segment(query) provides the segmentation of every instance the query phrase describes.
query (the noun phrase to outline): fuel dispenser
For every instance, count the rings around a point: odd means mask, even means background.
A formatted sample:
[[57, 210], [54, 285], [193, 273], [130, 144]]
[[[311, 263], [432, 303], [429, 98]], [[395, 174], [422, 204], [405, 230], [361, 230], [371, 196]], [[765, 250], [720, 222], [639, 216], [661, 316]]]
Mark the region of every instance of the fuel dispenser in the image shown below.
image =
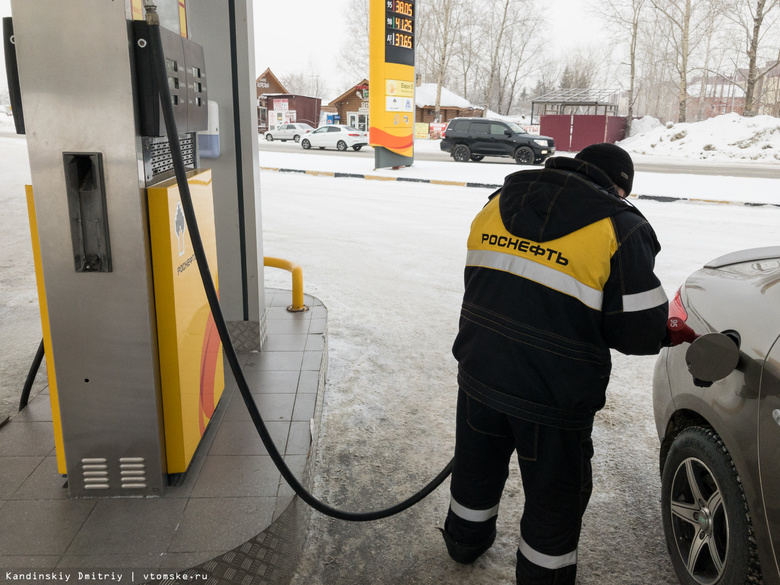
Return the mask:
[[[261, 287], [256, 298], [262, 308], [262, 250], [245, 235], [240, 242], [243, 299], [238, 303], [224, 302], [218, 290], [218, 251], [215, 233], [215, 203], [212, 186], [230, 147], [209, 117], [208, 86], [215, 87], [213, 77], [207, 77], [203, 48], [187, 39], [188, 5], [197, 5], [203, 27], [213, 29], [215, 12], [224, 6], [211, 0], [143, 0], [143, 4], [158, 4], [146, 26], [140, 0], [111, 1], [99, 0], [12, 0], [13, 23], [4, 23], [7, 45], [12, 45], [18, 79], [8, 80], [24, 110], [16, 128], [27, 135], [32, 183], [27, 189], [59, 471], [67, 474], [70, 497], [162, 495], [171, 475], [186, 471], [213, 414], [224, 387], [222, 348], [253, 424], [281, 475], [304, 502], [326, 515], [350, 521], [371, 521], [397, 514], [425, 498], [450, 475], [452, 460], [431, 482], [406, 500], [383, 510], [356, 512], [341, 511], [318, 500], [303, 487], [279, 453], [253, 400], [238, 359], [232, 333], [264, 332], [264, 318], [252, 323], [249, 279]], [[246, 228], [245, 211], [254, 198], [241, 198], [260, 166], [252, 159], [254, 171], [242, 175], [247, 150], [258, 151], [241, 147], [239, 120], [247, 110], [254, 116], [254, 92], [241, 106], [236, 60], [231, 61], [235, 184], [241, 229]], [[243, 6], [243, 23], [251, 22], [251, 0], [228, 0], [230, 52], [236, 57], [236, 5]], [[203, 132], [209, 156], [220, 156], [211, 169], [200, 168], [199, 132]], [[237, 304], [242, 304], [244, 321], [229, 320]], [[250, 263], [257, 262], [258, 272], [247, 274]], [[255, 209], [255, 235], [259, 232], [259, 218]], [[240, 63], [246, 74], [251, 58]]]
[[[160, 111], [159, 89], [153, 80], [142, 0], [109, 1], [101, 0], [12, 0], [13, 23], [3, 27], [18, 76], [9, 85], [19, 104], [16, 128], [27, 136], [32, 184], [27, 190], [59, 472], [67, 474], [70, 497], [162, 495], [171, 475], [186, 472], [224, 389], [222, 348], [198, 273], [171, 161], [170, 145]], [[197, 133], [209, 130], [209, 85], [203, 47], [188, 38], [188, 8], [185, 0], [157, 0], [168, 85], [182, 146], [189, 185], [213, 280], [218, 281], [212, 169], [201, 168]], [[219, 153], [214, 147], [212, 131], [209, 151]]]

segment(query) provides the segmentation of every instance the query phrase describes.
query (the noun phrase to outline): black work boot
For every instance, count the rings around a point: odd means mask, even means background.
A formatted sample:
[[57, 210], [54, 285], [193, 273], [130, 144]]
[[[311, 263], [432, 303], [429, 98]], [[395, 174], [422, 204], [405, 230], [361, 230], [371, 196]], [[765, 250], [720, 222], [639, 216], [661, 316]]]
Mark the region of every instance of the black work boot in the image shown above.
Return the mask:
[[455, 561], [462, 564], [471, 564], [480, 556], [491, 547], [495, 540], [496, 536], [496, 530], [494, 529], [491, 535], [485, 540], [477, 544], [464, 544], [458, 542], [450, 536], [446, 529], [446, 522], [445, 529], [438, 528], [442, 534], [450, 557]]

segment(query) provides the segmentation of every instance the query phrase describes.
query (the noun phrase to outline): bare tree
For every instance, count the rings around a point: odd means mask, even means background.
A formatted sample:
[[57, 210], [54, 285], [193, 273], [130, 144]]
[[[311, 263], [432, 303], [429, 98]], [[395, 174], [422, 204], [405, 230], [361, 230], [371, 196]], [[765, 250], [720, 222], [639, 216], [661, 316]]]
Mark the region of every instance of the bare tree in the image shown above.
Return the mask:
[[460, 32], [456, 39], [453, 58], [458, 67], [459, 81], [458, 87], [460, 88], [461, 95], [472, 102], [476, 101], [474, 78], [476, 77], [480, 59], [480, 30], [477, 17], [477, 10], [472, 1], [466, 1], [462, 8], [464, 12]]
[[369, 69], [369, 28], [370, 24], [369, 13], [369, 0], [351, 0], [345, 15], [347, 26], [346, 42], [341, 46], [339, 62], [340, 70], [349, 78], [359, 80], [367, 77]]
[[480, 4], [483, 16], [481, 20], [482, 32], [481, 43], [483, 48], [481, 52], [488, 57], [483, 66], [485, 73], [483, 89], [484, 116], [490, 107], [494, 107], [494, 95], [499, 94], [506, 95], [507, 89], [505, 85], [510, 80], [514, 80], [515, 89], [512, 93], [520, 89], [520, 81], [523, 71], [533, 53], [529, 49], [531, 41], [541, 20], [541, 11], [536, 8], [534, 0], [489, 0]]
[[646, 0], [605, 0], [601, 5], [603, 14], [608, 22], [621, 38], [626, 40], [628, 45], [628, 65], [629, 69], [628, 96], [628, 105], [626, 129], [626, 136], [630, 135], [636, 99], [635, 91], [637, 72], [637, 51], [639, 44], [639, 30]]
[[678, 121], [685, 122], [687, 118], [688, 90], [688, 77], [692, 69], [690, 61], [693, 52], [704, 36], [702, 31], [708, 21], [716, 13], [718, 4], [716, 0], [705, 2], [696, 2], [692, 0], [651, 0], [653, 7], [662, 16], [667, 28], [662, 29], [666, 40], [674, 49], [675, 55], [675, 67], [677, 71]]
[[587, 89], [592, 88], [599, 66], [600, 55], [584, 50], [580, 50], [569, 55], [565, 62], [564, 68], [559, 83], [559, 89]]
[[521, 27], [515, 26], [506, 30], [504, 46], [500, 54], [497, 75], [497, 85], [498, 99], [496, 106], [498, 113], [506, 115], [510, 114], [514, 104], [532, 71], [534, 62], [538, 59], [537, 40], [543, 21], [541, 16], [535, 16], [533, 12], [525, 15]]
[[[431, 57], [429, 65], [434, 80], [437, 86], [435, 102], [435, 120], [440, 122], [441, 91], [447, 75], [455, 46], [463, 12], [460, 8], [461, 3], [456, 0], [435, 0], [432, 2], [420, 3], [418, 22], [423, 23], [423, 28], [418, 30], [418, 50], [421, 45], [427, 47], [427, 52]], [[426, 32], [423, 36], [422, 31]]]
[[664, 36], [668, 28], [661, 14], [653, 10], [646, 3], [641, 25], [638, 30], [637, 46], [641, 48], [636, 55], [635, 116], [641, 116], [650, 114], [665, 121], [675, 118], [678, 109], [676, 103], [678, 96], [677, 84], [673, 80], [675, 76], [675, 64], [674, 49]]
[[765, 18], [780, 5], [780, 0], [734, 0], [732, 8], [729, 12], [730, 17], [744, 32], [748, 66], [745, 93], [745, 101], [744, 116], [755, 116], [757, 112], [756, 103], [756, 86], [759, 81], [780, 64], [780, 47], [774, 65], [759, 71], [758, 58], [759, 48], [764, 37], [762, 30]]
[[327, 90], [323, 83], [319, 74], [314, 73], [314, 68], [310, 65], [306, 72], [289, 73], [280, 77], [282, 83], [291, 93], [315, 97], [323, 98]]
[[487, 78], [485, 83], [483, 116], [486, 116], [492, 100], [500, 55], [503, 47], [504, 37], [508, 29], [517, 25], [516, 19], [518, 15], [516, 14], [517, 0], [488, 0], [485, 7], [485, 38], [490, 57], [490, 62], [487, 69]]

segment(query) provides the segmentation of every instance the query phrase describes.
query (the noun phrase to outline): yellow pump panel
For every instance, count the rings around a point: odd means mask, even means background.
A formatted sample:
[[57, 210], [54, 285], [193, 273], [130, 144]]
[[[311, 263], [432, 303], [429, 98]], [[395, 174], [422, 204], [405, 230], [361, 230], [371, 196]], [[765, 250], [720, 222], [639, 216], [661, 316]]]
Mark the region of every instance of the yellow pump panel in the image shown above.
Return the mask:
[[[151, 240], [163, 412], [168, 473], [180, 473], [186, 470], [208, 425], [224, 389], [224, 369], [221, 343], [205, 294], [184, 216], [178, 187], [173, 179], [147, 189]], [[195, 170], [187, 175], [200, 232], [212, 277], [217, 286], [217, 259], [211, 170]]]
[[32, 247], [42, 328], [44, 347], [44, 353], [46, 361], [49, 390], [58, 471], [61, 475], [66, 473], [66, 467], [61, 420], [53, 354], [53, 348], [49, 323], [48, 306], [46, 298], [46, 292], [43, 274], [38, 227], [32, 185], [26, 185], [26, 195], [31, 233]]

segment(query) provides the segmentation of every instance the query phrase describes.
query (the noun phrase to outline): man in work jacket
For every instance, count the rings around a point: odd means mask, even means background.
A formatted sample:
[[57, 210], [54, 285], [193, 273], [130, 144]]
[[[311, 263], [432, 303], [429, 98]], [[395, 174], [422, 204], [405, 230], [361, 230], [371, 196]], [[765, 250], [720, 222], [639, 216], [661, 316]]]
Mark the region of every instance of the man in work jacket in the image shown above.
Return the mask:
[[612, 143], [588, 146], [574, 158], [549, 158], [543, 169], [512, 173], [473, 221], [469, 238], [464, 294], [459, 331], [452, 350], [459, 364], [456, 440], [450, 507], [442, 534], [452, 559], [469, 564], [493, 544], [499, 503], [512, 453], [517, 451], [525, 497], [515, 575], [519, 585], [574, 585], [581, 520], [591, 493], [592, 426], [595, 413], [603, 407], [611, 368], [610, 347], [628, 355], [658, 354], [665, 337], [668, 301], [653, 268], [660, 247], [650, 223], [625, 199], [633, 183], [633, 163], [627, 152]]

